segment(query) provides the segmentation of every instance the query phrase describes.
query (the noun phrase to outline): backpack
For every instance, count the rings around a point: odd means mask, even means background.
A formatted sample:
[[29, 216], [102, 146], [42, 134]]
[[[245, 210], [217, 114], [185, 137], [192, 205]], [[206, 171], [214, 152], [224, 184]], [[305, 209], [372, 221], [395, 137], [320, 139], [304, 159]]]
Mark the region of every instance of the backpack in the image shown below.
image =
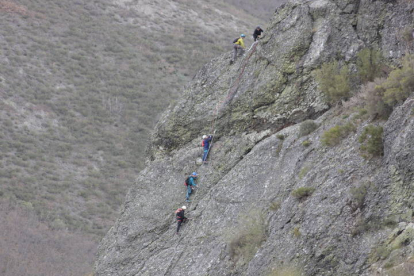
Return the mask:
[[189, 178], [191, 177], [187, 177], [184, 184], [186, 186], [190, 185], [189, 184]]
[[203, 138], [201, 145], [203, 148], [205, 146], [205, 142]]
[[239, 37], [235, 39], [234, 38], [233, 43], [236, 43], [239, 39]]

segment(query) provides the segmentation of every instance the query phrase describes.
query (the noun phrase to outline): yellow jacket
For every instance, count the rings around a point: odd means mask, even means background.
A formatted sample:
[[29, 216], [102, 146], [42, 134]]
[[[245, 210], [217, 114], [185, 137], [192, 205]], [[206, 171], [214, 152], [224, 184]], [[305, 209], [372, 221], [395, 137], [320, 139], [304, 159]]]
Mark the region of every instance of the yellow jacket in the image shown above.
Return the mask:
[[243, 38], [240, 37], [237, 41], [238, 42], [233, 43], [239, 45], [243, 48], [245, 48], [245, 46]]

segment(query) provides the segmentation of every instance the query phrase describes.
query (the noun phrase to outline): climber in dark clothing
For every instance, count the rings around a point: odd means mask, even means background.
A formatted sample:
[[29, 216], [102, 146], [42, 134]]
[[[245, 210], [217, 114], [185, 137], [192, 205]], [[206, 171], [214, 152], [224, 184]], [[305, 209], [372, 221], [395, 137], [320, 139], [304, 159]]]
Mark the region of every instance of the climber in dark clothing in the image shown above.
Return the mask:
[[210, 143], [212, 139], [212, 137], [211, 135], [207, 136], [208, 135], [203, 135], [203, 139], [202, 144], [204, 151], [202, 159], [203, 163], [204, 162], [206, 161], [210, 146]]
[[256, 26], [258, 27], [254, 30], [253, 37], [254, 41], [256, 41], [261, 36], [262, 32], [265, 32], [259, 27], [261, 26]]
[[177, 234], [179, 234], [179, 231], [182, 223], [184, 223], [189, 219], [185, 217], [185, 214], [186, 206], [182, 206], [181, 208], [177, 209], [175, 213], [176, 213], [177, 225], [176, 235]]

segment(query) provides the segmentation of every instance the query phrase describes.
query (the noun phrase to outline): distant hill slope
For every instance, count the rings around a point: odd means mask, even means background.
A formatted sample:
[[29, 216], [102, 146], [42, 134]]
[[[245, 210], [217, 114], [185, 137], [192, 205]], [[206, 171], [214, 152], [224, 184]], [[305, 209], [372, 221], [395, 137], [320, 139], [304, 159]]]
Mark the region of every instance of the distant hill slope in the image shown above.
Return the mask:
[[191, 78], [200, 66], [218, 54], [229, 50], [233, 38], [243, 32], [249, 32], [260, 21], [231, 5], [217, 1], [167, 1], [118, 1], [102, 0], [98, 1], [66, 0], [0, 0], [0, 125], [2, 129], [0, 136], [0, 196], [2, 200], [35, 213], [50, 229], [75, 231], [80, 234], [92, 234], [97, 240], [105, 233], [117, 215], [127, 189], [143, 166], [145, 151], [149, 134], [160, 113], [176, 99], [181, 89]]
[[259, 18], [263, 21], [267, 22], [271, 17], [274, 13], [276, 8], [283, 4], [287, 2], [287, 0], [258, 0], [254, 1], [248, 0], [224, 0], [225, 2], [241, 8], [250, 14], [251, 14]]
[[3, 127], [0, 178], [4, 195], [32, 205], [40, 213], [52, 213], [68, 222], [68, 227], [79, 228], [83, 223], [90, 226], [90, 231], [104, 233], [112, 215], [122, 201], [125, 189], [142, 167], [143, 156], [149, 133], [158, 115], [177, 95], [179, 91], [199, 66], [214, 55], [225, 50], [229, 34], [236, 34], [247, 26], [247, 22], [238, 21], [232, 14], [221, 10], [218, 4], [211, 10], [207, 4], [200, 4], [202, 14], [198, 9], [197, 1], [192, 1], [190, 5], [184, 5], [179, 1], [166, 1], [165, 9], [159, 10], [155, 1], [140, 1], [136, 5], [126, 1], [102, 1], [96, 2], [74, 1], [22, 1], [1, 1], [1, 50], [0, 85], [1, 122]]

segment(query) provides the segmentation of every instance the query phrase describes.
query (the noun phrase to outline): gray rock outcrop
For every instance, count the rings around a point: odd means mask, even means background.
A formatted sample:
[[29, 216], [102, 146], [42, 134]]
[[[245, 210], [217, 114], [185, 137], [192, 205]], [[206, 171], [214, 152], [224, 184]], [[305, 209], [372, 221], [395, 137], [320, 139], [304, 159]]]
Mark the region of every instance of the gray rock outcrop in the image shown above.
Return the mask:
[[[413, 4], [399, 1], [317, 0], [313, 1], [292, 1], [278, 9], [266, 30], [266, 37], [233, 65], [229, 65], [230, 53], [214, 59], [200, 70], [187, 88], [182, 99], [162, 116], [153, 137], [147, 165], [128, 194], [121, 216], [102, 242], [96, 268], [96, 275], [273, 275], [279, 271], [309, 275], [385, 275], [382, 268], [400, 264], [409, 272], [414, 252], [413, 207], [414, 178], [413, 171], [414, 135], [413, 98], [396, 108], [387, 122], [376, 122], [384, 127], [384, 157], [367, 160], [360, 155], [358, 138], [367, 122], [361, 122], [355, 131], [337, 146], [330, 148], [322, 147], [320, 139], [322, 133], [342, 120], [336, 108], [329, 111], [313, 77], [313, 71], [324, 62], [337, 58], [353, 63], [358, 51], [365, 47], [378, 47], [389, 61], [393, 62], [413, 47], [401, 39], [399, 31], [412, 24]], [[186, 214], [193, 219], [182, 227], [181, 236], [175, 235], [174, 211], [184, 203], [184, 178], [193, 171], [199, 172], [198, 187]], [[195, 161], [201, 156], [200, 135], [216, 131], [208, 165], [197, 166]], [[300, 121], [311, 118], [320, 126], [312, 133], [304, 137], [298, 137]], [[306, 190], [309, 194], [295, 197], [295, 193]], [[309, 147], [302, 145], [306, 139]]]

